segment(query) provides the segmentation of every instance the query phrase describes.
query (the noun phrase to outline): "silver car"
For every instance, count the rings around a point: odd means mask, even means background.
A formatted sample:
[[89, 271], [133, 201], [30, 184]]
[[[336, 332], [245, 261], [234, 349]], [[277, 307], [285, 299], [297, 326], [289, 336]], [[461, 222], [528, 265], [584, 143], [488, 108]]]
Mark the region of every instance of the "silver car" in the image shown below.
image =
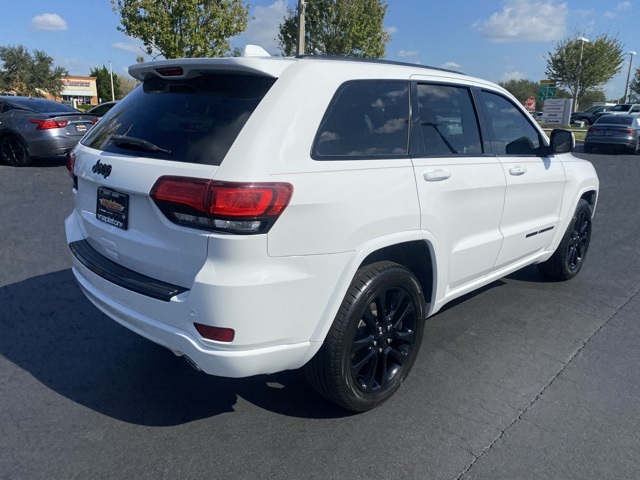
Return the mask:
[[48, 99], [13, 96], [0, 96], [0, 156], [5, 164], [13, 166], [25, 166], [31, 163], [33, 157], [41, 157], [66, 155], [91, 128], [97, 120], [96, 116], [84, 114], [76, 109]]
[[620, 147], [630, 152], [636, 154], [640, 153], [640, 115], [625, 114], [627, 115], [605, 115], [598, 118], [594, 124], [589, 128], [585, 138], [585, 142], [584, 149], [585, 153], [592, 153], [596, 148], [611, 147]]

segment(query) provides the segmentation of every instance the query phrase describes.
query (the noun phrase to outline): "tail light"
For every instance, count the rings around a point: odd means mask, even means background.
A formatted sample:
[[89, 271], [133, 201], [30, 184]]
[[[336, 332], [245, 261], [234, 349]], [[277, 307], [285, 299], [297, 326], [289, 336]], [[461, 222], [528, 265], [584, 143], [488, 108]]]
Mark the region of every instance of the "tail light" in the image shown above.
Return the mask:
[[69, 122], [66, 120], [44, 119], [30, 119], [29, 122], [37, 125], [36, 130], [46, 130], [59, 128], [63, 128], [67, 126]]
[[78, 185], [78, 181], [77, 177], [74, 172], [76, 157], [75, 153], [72, 151], [67, 153], [67, 157], [66, 166], [69, 175], [73, 181], [73, 187], [77, 190]]
[[596, 130], [596, 128], [594, 127], [590, 127], [588, 130], [588, 132], [595, 132]]
[[286, 208], [293, 194], [293, 186], [287, 183], [234, 183], [184, 177], [163, 176], [159, 178], [150, 191], [150, 196], [166, 217], [174, 223], [194, 228], [242, 234], [266, 233]]

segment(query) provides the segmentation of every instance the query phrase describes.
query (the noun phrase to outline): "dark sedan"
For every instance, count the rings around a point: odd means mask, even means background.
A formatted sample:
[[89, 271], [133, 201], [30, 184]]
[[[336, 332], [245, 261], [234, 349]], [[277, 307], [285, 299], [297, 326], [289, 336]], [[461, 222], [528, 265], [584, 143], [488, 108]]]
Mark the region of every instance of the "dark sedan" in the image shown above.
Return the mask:
[[596, 148], [611, 147], [623, 148], [632, 153], [640, 154], [640, 115], [605, 115], [597, 119], [594, 125], [589, 128], [585, 140], [584, 150], [587, 154], [593, 152]]
[[612, 108], [611, 106], [594, 106], [584, 111], [575, 112], [571, 114], [571, 121], [584, 121], [591, 126], [595, 121], [598, 114], [604, 114]]
[[59, 156], [64, 155], [74, 147], [83, 136], [97, 122], [97, 117], [85, 114], [73, 108], [54, 101], [45, 99], [14, 96], [0, 96], [0, 156], [6, 165], [17, 166], [29, 165], [34, 157]]

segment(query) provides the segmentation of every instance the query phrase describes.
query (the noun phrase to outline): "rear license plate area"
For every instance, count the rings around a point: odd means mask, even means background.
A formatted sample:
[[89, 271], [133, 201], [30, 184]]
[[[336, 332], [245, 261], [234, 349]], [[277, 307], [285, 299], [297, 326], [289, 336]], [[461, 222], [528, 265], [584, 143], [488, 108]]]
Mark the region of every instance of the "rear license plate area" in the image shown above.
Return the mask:
[[119, 228], [127, 230], [128, 225], [128, 213], [129, 195], [104, 187], [98, 187], [97, 194], [96, 219]]
[[77, 124], [75, 127], [77, 132], [86, 132], [87, 128], [88, 127], [84, 124]]

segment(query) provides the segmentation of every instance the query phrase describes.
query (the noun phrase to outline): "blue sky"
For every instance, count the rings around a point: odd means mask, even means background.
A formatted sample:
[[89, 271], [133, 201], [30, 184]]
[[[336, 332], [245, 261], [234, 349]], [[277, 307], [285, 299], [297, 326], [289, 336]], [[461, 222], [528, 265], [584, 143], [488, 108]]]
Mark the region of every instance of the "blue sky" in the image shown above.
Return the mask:
[[[578, 32], [588, 38], [604, 33], [617, 36], [625, 46], [625, 51], [640, 51], [640, 0], [625, 1], [613, 0], [499, 0], [493, 1], [459, 0], [454, 3], [423, 0], [389, 0], [385, 26], [393, 36], [387, 47], [387, 59], [451, 68], [496, 82], [524, 78], [536, 81], [545, 78], [545, 56], [554, 49], [553, 42]], [[3, 13], [0, 23], [0, 45], [23, 45], [29, 49], [42, 49], [73, 75], [88, 75], [91, 67], [108, 66], [111, 60], [115, 74], [126, 75], [128, 65], [135, 63], [136, 56], [143, 53], [140, 42], [118, 31], [119, 20], [109, 0], [90, 0], [81, 2], [41, 0], [0, 0]], [[273, 54], [278, 51], [275, 41], [277, 27], [288, 7], [297, 4], [297, 0], [254, 0], [250, 1], [252, 18], [246, 32], [232, 40], [232, 45], [240, 47], [247, 43], [259, 44]], [[622, 70], [606, 87], [608, 98], [620, 97], [624, 92], [629, 55]], [[637, 55], [632, 63], [634, 71], [640, 64], [640, 60]]]

